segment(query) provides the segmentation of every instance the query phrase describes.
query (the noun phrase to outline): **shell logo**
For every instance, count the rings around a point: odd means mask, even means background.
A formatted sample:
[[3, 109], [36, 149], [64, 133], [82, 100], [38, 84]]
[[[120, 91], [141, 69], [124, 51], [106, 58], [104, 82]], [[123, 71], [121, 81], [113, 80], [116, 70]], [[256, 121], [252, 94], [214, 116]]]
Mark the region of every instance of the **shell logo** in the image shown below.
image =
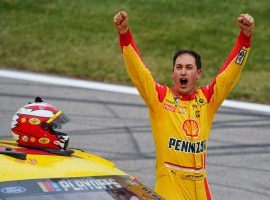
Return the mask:
[[27, 120], [27, 119], [23, 117], [21, 120], [21, 123], [25, 123]]
[[36, 141], [35, 137], [31, 137], [30, 140], [30, 142], [35, 142]]
[[192, 119], [188, 119], [184, 121], [182, 125], [182, 129], [183, 129], [186, 135], [186, 136], [193, 137], [198, 137], [200, 129], [199, 130], [199, 126], [197, 122], [198, 121], [196, 121]]

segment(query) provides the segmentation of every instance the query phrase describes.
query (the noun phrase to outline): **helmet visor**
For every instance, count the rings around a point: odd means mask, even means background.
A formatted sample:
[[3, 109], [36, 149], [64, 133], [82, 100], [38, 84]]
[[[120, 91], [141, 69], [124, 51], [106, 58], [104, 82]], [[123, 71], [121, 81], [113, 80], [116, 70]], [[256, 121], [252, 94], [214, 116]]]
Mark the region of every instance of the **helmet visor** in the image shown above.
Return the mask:
[[62, 128], [62, 126], [70, 121], [68, 117], [63, 113], [61, 112], [60, 114], [58, 113], [55, 114], [59, 116], [54, 117], [56, 116], [52, 117], [55, 118], [55, 119], [48, 124], [48, 126], [50, 129], [52, 134], [59, 135], [67, 135], [64, 133], [58, 131]]

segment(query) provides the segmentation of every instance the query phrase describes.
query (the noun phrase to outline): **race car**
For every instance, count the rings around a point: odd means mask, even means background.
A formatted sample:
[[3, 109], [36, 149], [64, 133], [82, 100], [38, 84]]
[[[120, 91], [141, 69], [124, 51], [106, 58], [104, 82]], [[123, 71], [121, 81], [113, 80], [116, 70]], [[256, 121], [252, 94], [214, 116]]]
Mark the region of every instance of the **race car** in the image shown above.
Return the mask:
[[[54, 200], [58, 199], [65, 200], [86, 200], [90, 199], [105, 200], [113, 200], [117, 199], [122, 200], [153, 199], [162, 199], [160, 196], [144, 185], [139, 182], [136, 178], [128, 175], [122, 171], [116, 168], [114, 163], [97, 156], [85, 152], [81, 150], [69, 149], [60, 153], [26, 148], [19, 147], [15, 141], [6, 141], [0, 140], [0, 200]], [[68, 156], [63, 154], [67, 151]]]
[[68, 118], [64, 113], [53, 106], [42, 101], [41, 98], [36, 98], [34, 103], [27, 104], [21, 108], [13, 115], [11, 123], [11, 130], [14, 140], [0, 140], [0, 200], [113, 200], [117, 199], [122, 200], [136, 200], [141, 199], [146, 200], [163, 198], [141, 183], [134, 177], [127, 175], [126, 173], [115, 167], [115, 164], [105, 159], [78, 149], [68, 148], [68, 144], [69, 138], [67, 134], [57, 131], [64, 123], [68, 123]]

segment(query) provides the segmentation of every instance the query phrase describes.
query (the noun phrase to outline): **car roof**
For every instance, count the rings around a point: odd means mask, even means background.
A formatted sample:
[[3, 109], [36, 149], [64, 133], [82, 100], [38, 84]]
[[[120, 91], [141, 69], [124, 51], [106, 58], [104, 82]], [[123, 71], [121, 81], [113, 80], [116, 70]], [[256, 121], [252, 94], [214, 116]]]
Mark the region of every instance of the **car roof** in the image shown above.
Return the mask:
[[[25, 148], [17, 146], [15, 141], [0, 140], [0, 161], [1, 165], [0, 176], [0, 182], [18, 180], [38, 179], [43, 178], [60, 178], [92, 176], [124, 175], [127, 174], [115, 167], [115, 164], [105, 159], [89, 153], [85, 152], [81, 150], [72, 149], [73, 153], [70, 155], [60, 155], [44, 151]], [[26, 155], [26, 159], [21, 158], [17, 158], [8, 154], [9, 152]]]

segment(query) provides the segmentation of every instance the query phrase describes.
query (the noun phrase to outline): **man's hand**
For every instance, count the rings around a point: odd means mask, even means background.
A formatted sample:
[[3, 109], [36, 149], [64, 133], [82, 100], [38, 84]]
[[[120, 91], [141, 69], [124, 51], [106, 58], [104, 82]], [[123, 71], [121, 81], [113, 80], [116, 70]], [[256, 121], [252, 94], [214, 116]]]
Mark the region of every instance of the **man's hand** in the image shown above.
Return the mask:
[[113, 21], [115, 26], [118, 30], [120, 33], [121, 34], [125, 34], [128, 30], [128, 16], [126, 12], [125, 11], [121, 11], [117, 13], [114, 17], [114, 21]]
[[252, 33], [254, 26], [254, 18], [248, 14], [241, 14], [237, 19], [237, 23], [239, 27], [243, 32], [244, 34], [248, 36]]

